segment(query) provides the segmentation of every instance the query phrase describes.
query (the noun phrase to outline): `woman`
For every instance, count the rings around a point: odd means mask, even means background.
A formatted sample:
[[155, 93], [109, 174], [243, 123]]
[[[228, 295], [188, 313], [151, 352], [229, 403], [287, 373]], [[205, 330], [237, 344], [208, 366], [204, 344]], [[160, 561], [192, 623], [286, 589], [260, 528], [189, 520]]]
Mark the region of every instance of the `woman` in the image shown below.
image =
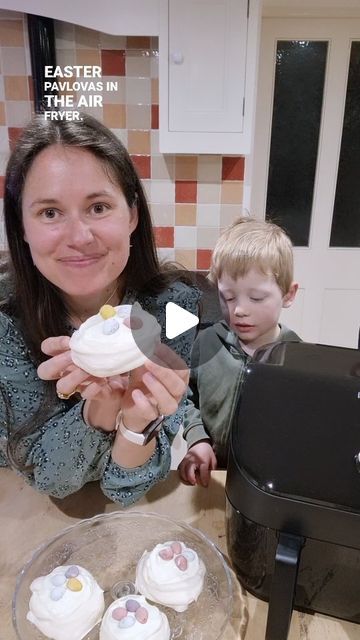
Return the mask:
[[[199, 298], [197, 289], [172, 279], [160, 270], [155, 251], [150, 215], [142, 187], [127, 152], [115, 135], [92, 117], [84, 114], [81, 122], [46, 121], [39, 116], [25, 129], [8, 163], [5, 183], [4, 214], [11, 263], [9, 275], [3, 276], [0, 315], [0, 391], [0, 441], [2, 465], [11, 464], [39, 490], [59, 498], [76, 491], [87, 482], [99, 479], [102, 490], [111, 499], [127, 505], [139, 498], [155, 483], [166, 476], [170, 465], [170, 445], [182, 420], [182, 401], [188, 378], [187, 366], [193, 335], [189, 333], [171, 342], [172, 349], [163, 344], [159, 347], [156, 358], [135, 371], [130, 381], [120, 376], [108, 379], [93, 378], [72, 363], [68, 344], [72, 331], [104, 304], [118, 305], [139, 301], [143, 308], [155, 315], [161, 326], [165, 326], [165, 304], [171, 300], [195, 314]], [[143, 447], [131, 435], [147, 433]], [[160, 426], [159, 414], [167, 416]]]

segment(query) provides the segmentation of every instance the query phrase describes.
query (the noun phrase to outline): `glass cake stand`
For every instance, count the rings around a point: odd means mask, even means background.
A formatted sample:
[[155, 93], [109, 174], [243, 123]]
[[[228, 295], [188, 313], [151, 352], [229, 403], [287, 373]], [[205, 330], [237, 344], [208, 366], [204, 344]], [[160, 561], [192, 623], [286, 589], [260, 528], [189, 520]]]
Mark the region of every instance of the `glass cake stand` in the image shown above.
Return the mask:
[[[37, 549], [18, 577], [12, 605], [13, 622], [18, 640], [44, 640], [45, 636], [26, 619], [31, 592], [30, 585], [35, 578], [50, 573], [56, 566], [77, 564], [90, 571], [104, 591], [106, 608], [115, 598], [136, 593], [134, 585], [136, 564], [145, 550], [149, 551], [157, 544], [172, 540], [179, 540], [196, 551], [205, 564], [206, 572], [204, 587], [197, 601], [191, 604], [185, 612], [179, 613], [162, 605], [157, 605], [168, 617], [171, 630], [171, 640], [220, 640], [232, 612], [232, 590], [231, 573], [222, 555], [214, 544], [200, 531], [188, 525], [163, 516], [152, 514], [115, 512], [96, 516], [80, 522], [66, 529]], [[99, 624], [83, 640], [99, 640]]]

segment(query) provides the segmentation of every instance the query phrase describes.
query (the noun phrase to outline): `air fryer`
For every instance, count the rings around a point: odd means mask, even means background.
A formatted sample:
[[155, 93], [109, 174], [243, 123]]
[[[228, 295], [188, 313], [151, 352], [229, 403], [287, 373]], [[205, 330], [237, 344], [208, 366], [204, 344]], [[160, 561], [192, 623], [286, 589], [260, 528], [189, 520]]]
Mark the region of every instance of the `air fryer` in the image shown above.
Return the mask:
[[257, 358], [247, 366], [242, 392], [232, 424], [226, 490], [226, 520], [228, 551], [238, 578], [245, 588], [256, 596], [269, 601], [266, 640], [286, 640], [293, 606], [304, 611], [318, 612], [360, 623], [360, 354], [357, 350], [303, 343], [281, 343], [257, 353]]

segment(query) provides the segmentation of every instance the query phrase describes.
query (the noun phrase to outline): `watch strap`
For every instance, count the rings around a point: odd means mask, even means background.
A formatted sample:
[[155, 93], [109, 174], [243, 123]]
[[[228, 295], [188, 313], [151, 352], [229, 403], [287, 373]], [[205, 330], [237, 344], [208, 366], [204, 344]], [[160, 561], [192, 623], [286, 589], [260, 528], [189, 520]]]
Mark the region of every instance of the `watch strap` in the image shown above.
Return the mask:
[[141, 433], [134, 432], [126, 427], [123, 422], [122, 416], [122, 412], [120, 411], [117, 416], [115, 429], [120, 431], [124, 438], [133, 443], [142, 446], [146, 445], [149, 441], [155, 437], [160, 430], [165, 417], [164, 415], [160, 415], [154, 420], [149, 423]]

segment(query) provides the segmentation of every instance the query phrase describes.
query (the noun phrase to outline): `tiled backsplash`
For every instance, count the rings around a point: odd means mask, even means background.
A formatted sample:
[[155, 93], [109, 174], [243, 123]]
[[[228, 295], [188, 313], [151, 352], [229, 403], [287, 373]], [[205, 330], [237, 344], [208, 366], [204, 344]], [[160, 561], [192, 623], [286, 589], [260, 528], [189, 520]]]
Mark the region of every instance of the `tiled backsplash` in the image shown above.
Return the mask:
[[[103, 103], [101, 107], [83, 109], [101, 120], [115, 132], [127, 147], [145, 187], [151, 209], [160, 256], [176, 260], [188, 268], [206, 269], [220, 229], [228, 225], [242, 212], [244, 161], [243, 157], [227, 157], [216, 155], [164, 155], [159, 153], [158, 132], [158, 39], [151, 37], [122, 37], [109, 35], [63, 22], [55, 21], [57, 64], [62, 67], [66, 65], [101, 65], [103, 83], [110, 81], [117, 83], [117, 91], [102, 91]], [[0, 10], [0, 185], [3, 189], [5, 167], [11, 144], [21, 132], [21, 127], [30, 119], [32, 111], [32, 82], [26, 18], [23, 14]], [[4, 247], [3, 230], [0, 234], [0, 249]]]

